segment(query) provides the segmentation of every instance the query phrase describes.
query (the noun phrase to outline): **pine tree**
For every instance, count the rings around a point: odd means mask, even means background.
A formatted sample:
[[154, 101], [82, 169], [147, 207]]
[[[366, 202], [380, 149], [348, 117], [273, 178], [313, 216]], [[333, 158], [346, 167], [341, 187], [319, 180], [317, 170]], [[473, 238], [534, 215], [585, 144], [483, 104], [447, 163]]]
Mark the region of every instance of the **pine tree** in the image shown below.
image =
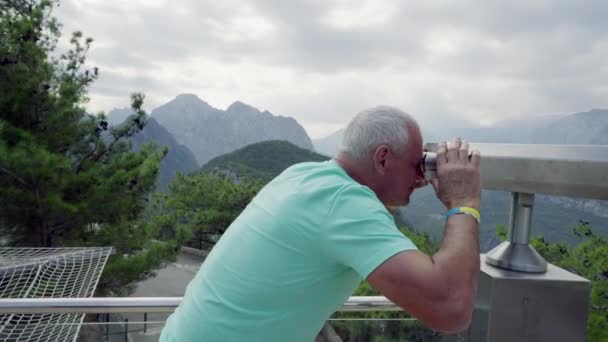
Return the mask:
[[198, 248], [204, 248], [203, 244], [211, 245], [215, 244], [214, 237], [218, 239], [243, 210], [262, 187], [262, 181], [255, 179], [244, 178], [237, 182], [229, 176], [199, 172], [186, 176], [178, 173], [169, 188], [169, 194], [156, 194], [151, 208], [153, 213], [148, 219], [153, 233], [165, 240], [175, 240], [181, 243], [186, 243]]
[[[146, 146], [138, 152], [132, 152], [126, 139], [141, 130], [145, 126], [146, 114], [142, 109], [143, 94], [132, 94], [132, 107], [136, 113], [126, 124], [116, 129], [109, 127], [104, 114], [90, 115], [84, 109], [88, 88], [98, 76], [98, 70], [85, 68], [86, 55], [93, 41], [76, 31], [70, 39], [71, 49], [57, 57], [52, 57], [60, 35], [60, 25], [51, 15], [57, 4], [55, 0], [0, 0], [0, 232], [7, 244], [27, 246], [54, 246], [75, 243], [84, 244], [91, 243], [106, 232], [130, 225], [130, 229], [136, 229], [134, 223], [144, 208], [147, 194], [154, 188], [160, 161], [165, 153], [154, 146]], [[125, 237], [117, 233], [116, 238]], [[112, 244], [111, 239], [104, 243]]]

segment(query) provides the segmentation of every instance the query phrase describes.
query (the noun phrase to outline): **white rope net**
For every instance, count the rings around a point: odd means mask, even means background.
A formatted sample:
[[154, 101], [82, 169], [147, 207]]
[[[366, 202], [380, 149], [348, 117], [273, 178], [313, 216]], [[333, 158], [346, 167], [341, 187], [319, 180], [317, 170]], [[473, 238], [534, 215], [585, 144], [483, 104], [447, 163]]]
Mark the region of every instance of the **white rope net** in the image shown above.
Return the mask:
[[[0, 298], [57, 298], [92, 297], [108, 257], [111, 251], [111, 247], [93, 248], [0, 248]], [[75, 341], [85, 314], [0, 314], [0, 341], [14, 342], [27, 341]]]

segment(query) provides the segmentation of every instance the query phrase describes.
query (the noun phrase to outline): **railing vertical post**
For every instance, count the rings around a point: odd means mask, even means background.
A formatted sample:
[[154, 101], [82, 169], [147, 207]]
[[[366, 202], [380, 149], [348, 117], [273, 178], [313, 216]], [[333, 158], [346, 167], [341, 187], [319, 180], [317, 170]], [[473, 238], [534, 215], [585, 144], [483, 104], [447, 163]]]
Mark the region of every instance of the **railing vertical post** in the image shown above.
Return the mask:
[[106, 323], [106, 341], [109, 341], [109, 317], [110, 313], [106, 313], [106, 321], [105, 319]]
[[125, 318], [124, 331], [124, 342], [128, 342], [128, 318]]
[[144, 313], [144, 329], [143, 331], [145, 335], [147, 328], [147, 313]]

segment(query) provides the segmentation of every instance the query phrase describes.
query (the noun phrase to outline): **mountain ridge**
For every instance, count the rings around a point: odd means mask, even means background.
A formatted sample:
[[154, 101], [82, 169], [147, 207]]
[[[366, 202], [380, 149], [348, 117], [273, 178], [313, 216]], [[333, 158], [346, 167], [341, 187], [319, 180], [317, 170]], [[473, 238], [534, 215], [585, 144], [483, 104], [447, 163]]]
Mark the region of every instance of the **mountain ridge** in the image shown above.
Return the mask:
[[[161, 160], [159, 170], [156, 189], [160, 191], [166, 191], [169, 185], [175, 176], [176, 171], [186, 174], [196, 170], [199, 166], [194, 155], [186, 146], [179, 144], [169, 132], [152, 117], [148, 117], [145, 125], [142, 130], [130, 137], [129, 141], [133, 150], [138, 150], [146, 143], [156, 143], [160, 148], [167, 147], [168, 151], [167, 155]], [[131, 115], [135, 115], [131, 109], [131, 113], [120, 123], [111, 126], [117, 127], [125, 124]], [[121, 115], [125, 113], [126, 109], [121, 109]]]
[[[542, 118], [535, 117], [529, 119], [521, 117], [499, 121], [495, 125], [486, 127], [457, 127], [447, 128], [443, 127], [439, 130], [433, 131], [423, 131], [424, 142], [435, 142], [439, 139], [448, 139], [458, 136], [471, 142], [541, 144], [577, 144], [608, 145], [608, 109], [595, 108], [587, 111], [563, 115], [547, 115]], [[337, 151], [343, 129], [324, 137], [312, 140], [316, 150], [331, 155]]]
[[201, 165], [215, 157], [230, 152], [247, 145], [266, 140], [287, 140], [303, 148], [313, 150], [312, 142], [306, 131], [294, 118], [274, 115], [268, 111], [261, 111], [252, 106], [237, 100], [224, 111], [211, 106], [193, 94], [180, 94], [174, 99], [151, 111], [150, 116], [156, 118], [176, 139], [180, 143], [190, 148]]
[[244, 177], [257, 178], [264, 182], [268, 182], [279, 174], [288, 167], [299, 162], [312, 161], [323, 161], [331, 159], [328, 156], [322, 155], [295, 145], [290, 142], [282, 140], [270, 140], [251, 144], [229, 153], [214, 158], [200, 168], [200, 172], [219, 173], [231, 176], [237, 180]]

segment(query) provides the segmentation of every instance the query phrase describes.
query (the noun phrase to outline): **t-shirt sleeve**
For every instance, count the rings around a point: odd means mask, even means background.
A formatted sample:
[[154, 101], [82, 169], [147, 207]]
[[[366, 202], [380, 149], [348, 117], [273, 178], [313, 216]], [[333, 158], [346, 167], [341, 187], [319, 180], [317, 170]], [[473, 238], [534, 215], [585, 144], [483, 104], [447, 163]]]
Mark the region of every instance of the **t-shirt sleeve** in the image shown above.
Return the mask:
[[411, 240], [400, 232], [396, 226], [393, 218], [371, 190], [365, 187], [352, 185], [343, 188], [337, 195], [328, 213], [327, 221], [321, 234], [321, 248], [327, 256], [344, 265], [353, 268], [364, 280], [374, 270], [385, 261], [397, 253], [408, 250], [418, 250]]

